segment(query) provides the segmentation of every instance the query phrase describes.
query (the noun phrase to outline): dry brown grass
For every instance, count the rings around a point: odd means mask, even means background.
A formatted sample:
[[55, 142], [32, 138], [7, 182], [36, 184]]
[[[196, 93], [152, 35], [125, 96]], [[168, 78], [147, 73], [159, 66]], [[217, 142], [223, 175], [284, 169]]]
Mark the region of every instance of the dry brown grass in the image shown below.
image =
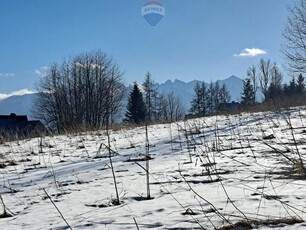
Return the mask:
[[293, 218], [278, 218], [274, 219], [256, 220], [244, 220], [237, 222], [233, 224], [226, 225], [218, 229], [219, 230], [246, 230], [261, 227], [272, 227], [288, 225], [292, 225], [304, 222], [303, 220], [292, 217]]

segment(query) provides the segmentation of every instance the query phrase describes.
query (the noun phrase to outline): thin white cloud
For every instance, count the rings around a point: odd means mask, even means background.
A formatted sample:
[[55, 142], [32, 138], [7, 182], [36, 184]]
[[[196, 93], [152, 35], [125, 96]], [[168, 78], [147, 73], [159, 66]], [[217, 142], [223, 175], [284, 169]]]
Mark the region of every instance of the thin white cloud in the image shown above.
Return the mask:
[[34, 70], [34, 73], [38, 75], [39, 76], [44, 76], [46, 73], [49, 67], [47, 66], [43, 66], [39, 68]]
[[5, 99], [12, 96], [20, 96], [28, 94], [32, 94], [35, 93], [35, 92], [28, 89], [22, 89], [22, 90], [11, 92], [13, 93], [5, 94], [1, 94], [0, 92], [0, 100]]
[[84, 67], [84, 65], [78, 62], [77, 63], [76, 61], [75, 66], [82, 68]]
[[14, 77], [15, 75], [15, 73], [0, 73], [0, 77]]
[[102, 65], [91, 63], [90, 65], [84, 64], [82, 64], [78, 62], [76, 62], [75, 65], [76, 66], [80, 68], [87, 68], [88, 66], [93, 69], [102, 69], [102, 70], [106, 67], [104, 66], [100, 66]]
[[245, 48], [245, 49], [241, 51], [242, 52], [238, 54], [234, 54], [235, 57], [255, 57], [260, 55], [264, 55], [268, 53], [265, 50], [257, 48]]
[[35, 69], [35, 71], [34, 71], [37, 75], [41, 75], [42, 74], [40, 70], [39, 69]]

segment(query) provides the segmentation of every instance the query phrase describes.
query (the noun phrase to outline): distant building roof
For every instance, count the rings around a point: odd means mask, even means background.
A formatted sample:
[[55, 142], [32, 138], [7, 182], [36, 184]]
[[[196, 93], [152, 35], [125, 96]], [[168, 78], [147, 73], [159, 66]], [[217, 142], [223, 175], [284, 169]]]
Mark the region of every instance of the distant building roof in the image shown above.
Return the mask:
[[43, 124], [39, 121], [38, 120], [34, 121], [28, 121], [28, 119], [26, 115], [17, 115], [13, 113], [9, 115], [0, 115], [0, 136], [5, 140], [13, 140], [23, 138], [35, 137], [40, 136], [47, 133], [47, 131]]
[[222, 103], [219, 105], [219, 109], [223, 111], [231, 111], [238, 110], [240, 107], [240, 103], [238, 102], [233, 101], [230, 103]]
[[14, 113], [9, 114], [11, 115], [0, 115], [0, 121], [6, 120], [13, 121], [28, 121], [28, 119], [26, 115], [18, 115], [18, 116]]

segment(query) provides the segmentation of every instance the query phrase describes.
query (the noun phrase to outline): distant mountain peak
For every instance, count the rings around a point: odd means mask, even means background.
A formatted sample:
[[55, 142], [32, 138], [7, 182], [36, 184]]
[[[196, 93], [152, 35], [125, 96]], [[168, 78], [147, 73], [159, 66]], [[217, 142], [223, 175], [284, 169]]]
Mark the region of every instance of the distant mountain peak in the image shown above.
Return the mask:
[[164, 82], [164, 84], [172, 84], [172, 81], [170, 80], [166, 80], [168, 81]]
[[[175, 79], [174, 81], [168, 80], [163, 83], [156, 83], [159, 92], [163, 94], [168, 94], [173, 92], [175, 95], [182, 99], [183, 104], [184, 104], [187, 109], [190, 107], [190, 103], [194, 95], [194, 87], [195, 87], [197, 83], [202, 83], [203, 81], [198, 80], [194, 80], [187, 82], [185, 82], [181, 80]], [[239, 101], [240, 99], [243, 86], [243, 80], [239, 78], [234, 75], [231, 76], [222, 80], [218, 80], [213, 82], [213, 83], [217, 82], [222, 85], [225, 84], [230, 93], [232, 102], [233, 101]], [[203, 82], [209, 85], [210, 81], [209, 80], [208, 82]]]
[[[165, 85], [176, 84], [193, 84], [191, 85], [198, 83], [199, 81], [199, 83], [203, 82], [209, 84], [210, 84], [211, 81], [209, 80], [210, 81], [197, 80], [196, 79], [189, 81], [185, 82], [185, 81], [178, 79], [174, 79], [173, 81], [169, 79], [167, 80], [163, 83], [157, 83], [158, 85], [162, 85], [167, 84]], [[234, 81], [239, 81], [239, 82], [243, 80], [238, 77], [234, 75], [231, 75], [231, 76], [222, 80], [217, 80], [212, 82], [214, 83], [217, 82]]]
[[178, 83], [185, 83], [185, 82], [178, 79], [176, 79], [172, 82], [175, 83], [177, 84]]
[[238, 77], [234, 75], [233, 75], [228, 78], [226, 79], [229, 80], [243, 80]]

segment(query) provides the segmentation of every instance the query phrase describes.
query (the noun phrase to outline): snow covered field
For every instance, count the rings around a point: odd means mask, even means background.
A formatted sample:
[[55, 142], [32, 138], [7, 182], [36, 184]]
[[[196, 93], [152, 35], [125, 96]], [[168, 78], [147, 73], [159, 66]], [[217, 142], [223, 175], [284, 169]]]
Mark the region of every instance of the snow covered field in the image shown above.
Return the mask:
[[[104, 131], [42, 138], [42, 148], [40, 148], [40, 138], [0, 144], [0, 170], [1, 174], [0, 193], [8, 211], [13, 213], [12, 217], [0, 218], [0, 229], [68, 229], [65, 219], [72, 229], [137, 229], [136, 222], [139, 229], [236, 229], [241, 225], [245, 229], [251, 225], [254, 229], [306, 229], [306, 173], [301, 163], [306, 160], [306, 108], [294, 108], [281, 112], [257, 113], [196, 119], [170, 124], [153, 125], [148, 127], [150, 147], [150, 186], [152, 199], [146, 199], [146, 172], [138, 164], [145, 166], [145, 161], [138, 161], [145, 156], [145, 128], [141, 127], [111, 131], [111, 148], [114, 152], [113, 161], [121, 204], [113, 206], [112, 201], [115, 197], [114, 185], [108, 157], [107, 139]], [[1, 203], [0, 214], [4, 213]]]

